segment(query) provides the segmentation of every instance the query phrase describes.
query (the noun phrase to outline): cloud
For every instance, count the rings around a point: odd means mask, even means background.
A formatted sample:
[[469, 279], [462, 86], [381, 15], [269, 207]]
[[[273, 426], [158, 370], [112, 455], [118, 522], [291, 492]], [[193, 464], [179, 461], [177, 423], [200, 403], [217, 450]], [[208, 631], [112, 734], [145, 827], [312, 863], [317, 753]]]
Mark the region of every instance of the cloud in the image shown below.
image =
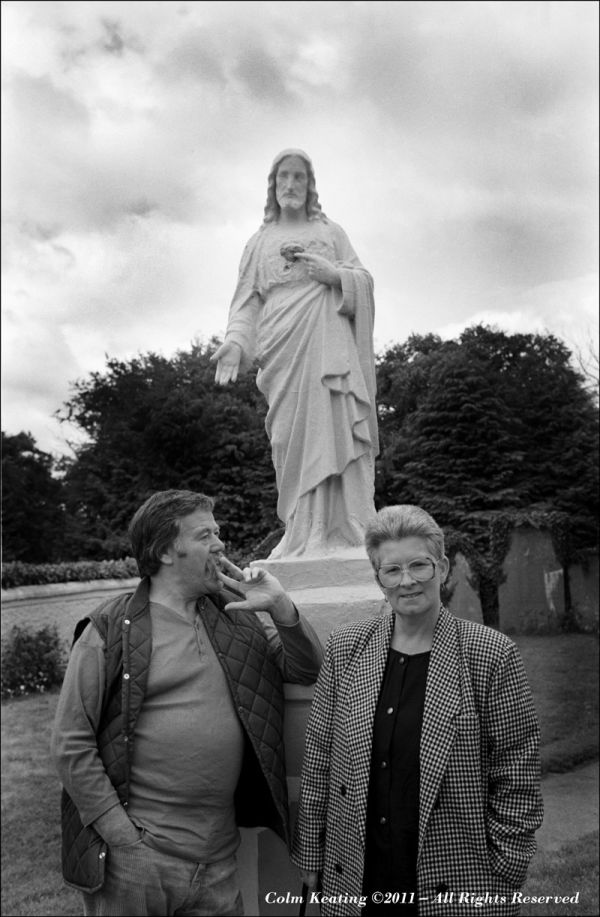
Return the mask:
[[597, 305], [599, 292], [597, 275], [586, 275], [566, 281], [544, 283], [533, 287], [506, 289], [488, 301], [487, 307], [466, 316], [460, 321], [443, 324], [435, 331], [444, 339], [456, 338], [466, 327], [479, 324], [496, 326], [509, 333], [553, 333], [563, 339], [572, 350], [587, 350], [589, 346], [598, 351]]
[[43, 443], [42, 447], [63, 453], [65, 444], [53, 419], [54, 413], [68, 394], [68, 381], [80, 374], [81, 368], [65, 340], [60, 328], [53, 323], [39, 321], [37, 313], [23, 293], [20, 298], [19, 311], [5, 311], [3, 318], [2, 349], [3, 377], [3, 429], [10, 432], [29, 431]]
[[288, 69], [264, 49], [257, 45], [251, 45], [239, 50], [234, 73], [243, 84], [246, 92], [253, 100], [254, 104], [259, 105], [265, 102], [271, 102], [282, 104], [288, 100], [292, 103], [293, 99], [287, 88], [285, 75]]
[[216, 46], [211, 31], [202, 25], [188, 31], [179, 39], [176, 45], [165, 54], [164, 60], [157, 65], [157, 71], [162, 74], [168, 79], [213, 84], [225, 87], [227, 80], [223, 64], [222, 49]]
[[121, 57], [127, 50], [131, 50], [137, 53], [143, 52], [143, 45], [138, 36], [134, 34], [127, 35], [118, 20], [113, 20], [102, 18], [100, 21], [104, 31], [100, 44], [103, 50], [109, 53]]
[[[198, 335], [223, 334], [243, 245], [261, 222], [269, 166], [277, 150], [292, 146], [305, 147], [315, 162], [318, 190], [326, 213], [341, 224], [376, 281], [376, 339], [403, 340], [409, 333], [464, 326], [478, 316], [495, 317], [508, 328], [584, 326], [597, 264], [597, 9], [593, 3], [422, 2], [169, 3], [100, 1], [93, 3], [3, 3], [4, 304], [9, 318], [10, 340], [21, 356], [5, 365], [4, 380], [11, 423], [61, 404], [71, 380], [103, 367], [106, 354], [124, 359], [154, 349], [169, 355]], [[57, 357], [39, 365], [52, 340]]]
[[188, 153], [179, 150], [172, 134], [163, 131], [160, 123], [148, 115], [125, 124], [119, 110], [91, 111], [67, 92], [57, 89], [48, 78], [34, 78], [19, 74], [11, 83], [10, 133], [6, 140], [4, 167], [6, 186], [5, 204], [9, 217], [23, 225], [54, 225], [85, 231], [114, 228], [117, 222], [131, 213], [143, 214], [158, 209], [169, 219], [188, 221], [196, 217], [201, 206], [193, 171], [187, 168]]

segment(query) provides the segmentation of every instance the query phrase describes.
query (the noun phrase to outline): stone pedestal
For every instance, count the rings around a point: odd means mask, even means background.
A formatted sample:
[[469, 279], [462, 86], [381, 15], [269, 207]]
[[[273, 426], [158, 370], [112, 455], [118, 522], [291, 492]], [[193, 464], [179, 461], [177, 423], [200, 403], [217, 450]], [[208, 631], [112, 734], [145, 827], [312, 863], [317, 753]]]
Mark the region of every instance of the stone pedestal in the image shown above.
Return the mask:
[[373, 572], [364, 547], [357, 547], [338, 551], [331, 554], [309, 557], [290, 558], [279, 560], [266, 559], [252, 562], [250, 566], [258, 566], [267, 570], [279, 579], [286, 590], [303, 589], [324, 586], [342, 586], [350, 584], [365, 584], [374, 582]]
[[386, 606], [382, 593], [374, 578], [373, 571], [364, 549], [356, 548], [317, 558], [257, 561], [252, 564], [270, 572], [280, 581], [302, 614], [312, 624], [323, 644], [334, 628], [353, 621], [382, 614]]

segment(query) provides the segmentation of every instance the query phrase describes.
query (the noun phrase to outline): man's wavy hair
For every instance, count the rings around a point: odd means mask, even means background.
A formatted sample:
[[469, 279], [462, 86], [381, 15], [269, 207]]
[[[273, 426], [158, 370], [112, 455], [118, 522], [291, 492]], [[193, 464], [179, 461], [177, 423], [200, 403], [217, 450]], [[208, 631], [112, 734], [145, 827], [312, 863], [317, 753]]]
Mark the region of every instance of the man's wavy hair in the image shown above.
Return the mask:
[[319, 220], [328, 221], [319, 202], [314, 171], [311, 160], [304, 151], [297, 149], [286, 149], [277, 155], [271, 167], [268, 177], [267, 199], [264, 211], [263, 225], [279, 220], [280, 208], [276, 198], [276, 175], [282, 160], [289, 156], [297, 156], [302, 159], [306, 167], [308, 176], [306, 210], [309, 221]]
[[175, 489], [154, 493], [135, 513], [129, 527], [129, 537], [141, 577], [156, 575], [161, 566], [161, 556], [174, 542], [179, 534], [181, 519], [199, 509], [211, 514], [214, 506], [214, 500], [204, 494], [190, 491]]

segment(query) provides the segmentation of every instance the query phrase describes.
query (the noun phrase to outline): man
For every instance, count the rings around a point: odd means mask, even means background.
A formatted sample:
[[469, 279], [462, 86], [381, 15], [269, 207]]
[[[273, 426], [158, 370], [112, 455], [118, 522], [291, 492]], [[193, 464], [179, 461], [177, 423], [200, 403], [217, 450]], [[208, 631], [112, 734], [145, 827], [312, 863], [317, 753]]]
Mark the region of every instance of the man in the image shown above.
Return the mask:
[[[51, 747], [62, 783], [63, 873], [66, 883], [83, 891], [85, 915], [235, 915], [243, 913], [235, 862], [240, 825], [268, 825], [288, 842], [287, 792], [283, 751], [283, 680], [305, 684], [314, 683], [323, 656], [319, 640], [274, 576], [255, 568], [242, 571], [225, 559], [210, 497], [188, 491], [171, 490], [154, 494], [136, 511], [129, 533], [142, 580], [135, 593], [108, 600], [77, 625], [71, 655], [59, 701]], [[262, 624], [255, 612], [269, 611], [273, 623]]]

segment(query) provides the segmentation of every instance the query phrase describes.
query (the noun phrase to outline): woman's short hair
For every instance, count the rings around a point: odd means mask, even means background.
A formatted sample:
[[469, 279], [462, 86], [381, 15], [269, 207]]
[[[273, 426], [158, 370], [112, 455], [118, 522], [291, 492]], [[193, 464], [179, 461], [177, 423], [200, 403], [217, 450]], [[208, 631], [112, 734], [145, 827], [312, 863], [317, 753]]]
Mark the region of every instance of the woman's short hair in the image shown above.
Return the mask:
[[431, 516], [425, 510], [415, 505], [403, 504], [386, 507], [378, 511], [373, 521], [368, 524], [365, 536], [365, 546], [372, 565], [376, 569], [376, 557], [379, 546], [386, 541], [397, 540], [407, 537], [420, 537], [426, 540], [430, 552], [436, 560], [442, 559], [445, 552], [443, 531]]
[[180, 520], [200, 508], [209, 514], [214, 509], [214, 499], [203, 494], [185, 490], [168, 490], [155, 493], [135, 512], [129, 527], [129, 536], [134, 556], [137, 562], [140, 576], [151, 576], [157, 573], [161, 565], [161, 556], [174, 542], [180, 531]]
[[297, 156], [302, 159], [306, 167], [308, 177], [306, 207], [309, 220], [326, 220], [325, 215], [322, 211], [317, 192], [314, 170], [311, 160], [304, 151], [297, 149], [286, 149], [276, 156], [268, 176], [267, 200], [264, 210], [263, 224], [276, 222], [280, 214], [280, 208], [276, 196], [276, 178], [278, 169], [282, 161], [289, 156]]

